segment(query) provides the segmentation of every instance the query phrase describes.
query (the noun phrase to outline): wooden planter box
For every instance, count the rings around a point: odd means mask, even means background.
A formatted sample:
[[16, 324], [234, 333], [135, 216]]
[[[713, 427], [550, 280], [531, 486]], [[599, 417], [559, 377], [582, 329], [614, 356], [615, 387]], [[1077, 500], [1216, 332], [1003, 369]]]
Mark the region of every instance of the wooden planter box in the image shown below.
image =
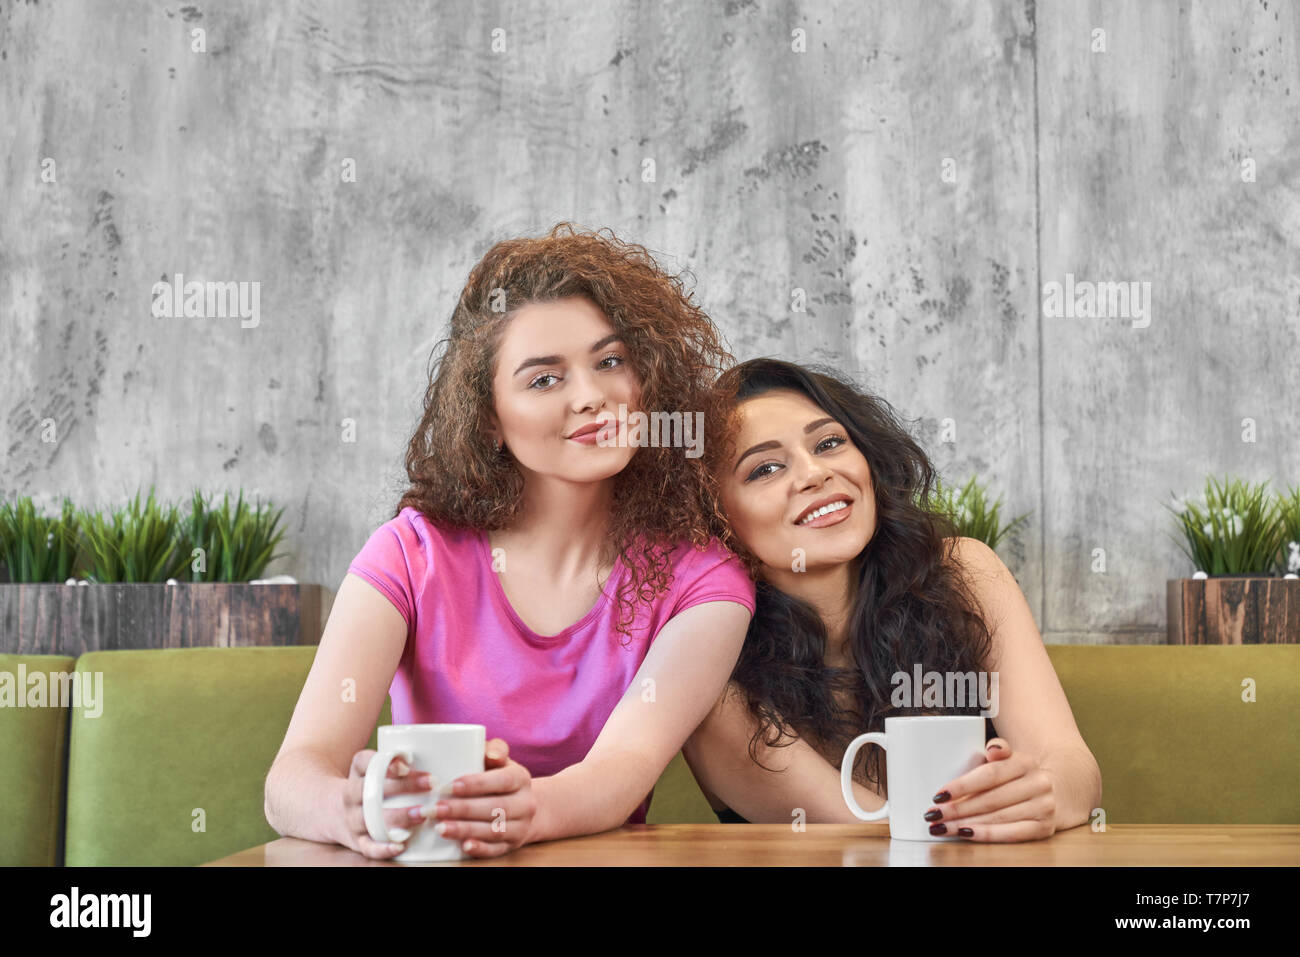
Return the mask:
[[333, 598], [331, 590], [316, 584], [185, 583], [169, 585], [163, 583], [66, 585], [54, 583], [0, 583], [0, 653], [77, 655], [98, 650], [302, 645], [318, 643]]
[[1244, 644], [1300, 644], [1300, 579], [1254, 576], [1221, 576], [1202, 579], [1167, 580], [1168, 644], [1196, 644], [1219, 645]]

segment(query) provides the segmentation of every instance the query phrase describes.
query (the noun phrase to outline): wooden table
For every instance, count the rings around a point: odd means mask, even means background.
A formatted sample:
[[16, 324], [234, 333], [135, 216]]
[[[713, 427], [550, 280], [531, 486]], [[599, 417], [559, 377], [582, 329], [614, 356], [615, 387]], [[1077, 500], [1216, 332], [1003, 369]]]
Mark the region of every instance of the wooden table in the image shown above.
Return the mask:
[[599, 834], [529, 845], [498, 858], [445, 863], [409, 864], [371, 860], [347, 848], [285, 837], [226, 857], [204, 866], [264, 867], [269, 866], [601, 866], [1058, 866], [1138, 866], [1142, 867], [1300, 865], [1300, 826], [1242, 825], [1110, 825], [1105, 832], [1094, 832], [1085, 824], [1040, 841], [1009, 844], [962, 842], [915, 842], [890, 840], [887, 823], [810, 824], [800, 833], [783, 824], [685, 824], [629, 825]]

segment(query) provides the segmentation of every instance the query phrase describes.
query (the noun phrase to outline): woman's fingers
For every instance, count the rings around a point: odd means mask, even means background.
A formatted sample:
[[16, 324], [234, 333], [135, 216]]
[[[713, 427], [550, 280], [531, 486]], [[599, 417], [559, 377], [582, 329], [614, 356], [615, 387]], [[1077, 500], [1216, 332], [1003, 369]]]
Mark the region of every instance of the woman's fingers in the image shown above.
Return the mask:
[[[412, 773], [412, 769], [402, 757], [398, 756], [389, 762], [386, 772], [386, 789], [389, 780], [406, 782], [416, 780], [422, 772]], [[349, 771], [349, 777], [364, 778], [373, 759], [377, 752], [372, 749], [364, 749], [354, 754]], [[405, 790], [413, 790], [409, 787], [398, 787], [391, 793], [400, 793]]]
[[383, 793], [385, 797], [408, 793], [431, 793], [434, 789], [435, 781], [430, 773], [424, 772], [417, 772], [401, 778], [385, 778]]
[[[416, 794], [425, 795], [426, 803], [436, 797], [434, 785], [437, 783], [428, 774], [420, 774], [401, 779], [384, 779], [382, 795], [385, 799], [402, 794]], [[360, 808], [364, 792], [364, 778], [351, 778], [347, 786], [349, 804]]]
[[934, 805], [925, 812], [925, 819], [932, 823], [970, 817], [1014, 805], [1039, 795], [1044, 790], [1030, 776], [1023, 775], [995, 787], [969, 796], [955, 803], [949, 802]]
[[985, 755], [987, 760], [991, 761], [1003, 759], [1011, 757], [1012, 751], [1009, 742], [1000, 737], [994, 737], [987, 741], [985, 747]]
[[[412, 833], [427, 820], [430, 827], [436, 822], [436, 818], [424, 816], [425, 805], [421, 804], [411, 807], [385, 808], [383, 812], [384, 821], [390, 832], [394, 829], [402, 829]], [[345, 813], [345, 821], [350, 831], [355, 834], [369, 835], [362, 806], [358, 803], [349, 807]]]
[[529, 800], [520, 798], [522, 789], [532, 781], [526, 769], [514, 762], [509, 762], [507, 766], [480, 773], [463, 776], [454, 782], [453, 795], [439, 796], [436, 804], [446, 808], [436, 815], [438, 820], [496, 821], [526, 818], [531, 813]]
[[[1010, 752], [1009, 746], [1004, 749], [1007, 753], [1003, 755], [999, 749], [986, 746], [985, 753], [986, 761], [981, 765], [944, 784], [932, 800], [938, 806], [990, 789], [1024, 774], [1034, 764], [1026, 756]], [[988, 745], [993, 745], [1003, 739], [991, 739]]]
[[[463, 775], [452, 782], [451, 795], [455, 798], [473, 797], [479, 795], [507, 794], [518, 790], [530, 780], [526, 771], [515, 762], [508, 762], [505, 766], [478, 773]], [[446, 800], [453, 800], [449, 796]]]
[[[1019, 821], [1019, 822], [996, 824], [978, 824], [962, 825], [957, 834], [965, 840], [977, 842], [1017, 842], [1038, 840], [1050, 837], [1055, 833], [1050, 822], [1032, 821]], [[960, 829], [969, 830], [968, 834], [960, 833]]]
[[504, 818], [497, 818], [490, 821], [485, 821], [470, 819], [455, 819], [429, 823], [443, 829], [438, 832], [450, 839], [463, 840], [467, 838], [482, 841], [507, 841], [523, 828], [522, 823]]
[[[455, 799], [441, 798], [435, 805], [435, 814], [430, 819], [434, 821], [457, 820], [463, 821], [506, 822], [522, 819], [522, 806], [517, 802], [510, 800], [508, 795], [497, 795], [466, 799]], [[441, 813], [436, 813], [436, 804], [446, 804], [446, 810]]]
[[1022, 821], [1038, 821], [1051, 822], [1055, 812], [1054, 801], [1049, 794], [1035, 793], [1022, 800], [1006, 806], [993, 808], [979, 813], [971, 813], [959, 808], [959, 814], [934, 822], [932, 827], [939, 824], [946, 824], [946, 833], [953, 834], [957, 828], [979, 824], [988, 824], [1011, 823]]
[[[383, 794], [385, 798], [404, 793], [421, 793], [430, 792], [436, 783], [428, 772], [413, 772], [400, 757], [390, 762], [383, 784]], [[374, 750], [363, 750], [355, 754], [351, 765], [349, 777], [349, 799], [360, 803], [364, 788], [364, 779], [371, 760], [376, 753]]]
[[500, 842], [487, 842], [475, 839], [462, 842], [462, 849], [473, 858], [487, 858], [501, 856], [512, 850], [512, 844]]
[[[952, 802], [931, 808], [926, 814], [934, 836], [957, 836], [967, 840], [981, 842], [1013, 842], [1044, 839], [1055, 833], [1056, 795], [1050, 774], [1040, 767], [1037, 761], [1027, 754], [1013, 754], [1003, 740], [994, 738], [986, 745], [987, 763], [952, 782]], [[987, 785], [982, 789], [969, 789], [982, 782]], [[956, 799], [965, 794], [965, 800]]]
[[441, 796], [435, 804], [435, 820], [449, 839], [459, 839], [466, 853], [472, 856], [497, 856], [526, 842], [537, 810], [537, 801], [531, 790], [531, 776], [525, 767], [505, 758], [505, 766], [463, 776], [452, 783], [459, 785], [454, 796]]
[[426, 825], [434, 792], [441, 784], [425, 772], [412, 773], [412, 769], [400, 757], [390, 762], [383, 784], [383, 799], [405, 794], [418, 794], [424, 798], [413, 805], [383, 808], [382, 814], [391, 842], [375, 842], [370, 836], [365, 820], [363, 801], [365, 774], [376, 753], [372, 748], [354, 753], [349, 772], [344, 799], [343, 818], [354, 847], [368, 857], [389, 858], [401, 852], [402, 844], [416, 829]]
[[[365, 774], [376, 752], [372, 750], [359, 751], [353, 757], [346, 794], [345, 820], [356, 849], [370, 858], [388, 859], [402, 852], [396, 840], [405, 840], [420, 827], [438, 827], [445, 838], [459, 842], [468, 857], [489, 857], [503, 855], [527, 840], [531, 820], [536, 812], [536, 800], [530, 792], [531, 776], [526, 768], [509, 759], [508, 743], [496, 737], [485, 744], [484, 771], [461, 776], [453, 782], [438, 782], [425, 773], [414, 772], [399, 758], [390, 763], [384, 783], [384, 797], [406, 793], [421, 793], [425, 800], [413, 807], [384, 808], [384, 820], [394, 843], [375, 842], [370, 838], [365, 822], [362, 802]], [[437, 804], [444, 806], [442, 815], [435, 814]]]
[[378, 843], [372, 840], [368, 835], [363, 834], [359, 836], [356, 850], [368, 858], [381, 860], [390, 859], [401, 853], [405, 849], [403, 844], [397, 843]]

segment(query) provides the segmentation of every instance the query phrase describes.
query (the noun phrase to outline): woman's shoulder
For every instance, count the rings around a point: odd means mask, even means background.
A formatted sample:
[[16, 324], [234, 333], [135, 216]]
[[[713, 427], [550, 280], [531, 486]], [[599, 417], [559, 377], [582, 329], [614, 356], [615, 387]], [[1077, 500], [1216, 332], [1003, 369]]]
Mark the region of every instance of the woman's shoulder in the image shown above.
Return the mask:
[[408, 558], [422, 554], [431, 564], [437, 554], [454, 554], [468, 552], [477, 546], [479, 533], [472, 529], [461, 529], [430, 520], [423, 512], [413, 506], [405, 506], [395, 515], [372, 531], [361, 553], [367, 555], [403, 555]]
[[743, 565], [738, 556], [725, 547], [716, 536], [710, 536], [706, 543], [701, 546], [688, 539], [673, 543], [669, 555], [669, 561], [674, 570], [692, 568], [702, 572], [724, 566], [728, 566], [743, 569]]
[[448, 548], [472, 547], [476, 545], [481, 534], [479, 530], [454, 526], [431, 519], [421, 510], [413, 506], [405, 506], [386, 524], [410, 541], [416, 541], [428, 544], [438, 544]]
[[990, 626], [994, 627], [1010, 604], [1025, 601], [1017, 578], [992, 548], [984, 542], [974, 538], [957, 536], [946, 540], [951, 546], [950, 554], [965, 585], [977, 601]]
[[673, 577], [671, 588], [674, 595], [673, 614], [705, 601], [723, 600], [735, 601], [746, 606], [752, 615], [755, 609], [755, 586], [741, 560], [719, 542], [716, 537], [711, 537], [702, 547], [689, 540], [674, 543], [668, 557], [668, 565]]
[[948, 548], [948, 554], [969, 579], [1001, 578], [1011, 573], [1005, 564], [991, 547], [979, 539], [961, 536], [953, 536], [944, 540]]

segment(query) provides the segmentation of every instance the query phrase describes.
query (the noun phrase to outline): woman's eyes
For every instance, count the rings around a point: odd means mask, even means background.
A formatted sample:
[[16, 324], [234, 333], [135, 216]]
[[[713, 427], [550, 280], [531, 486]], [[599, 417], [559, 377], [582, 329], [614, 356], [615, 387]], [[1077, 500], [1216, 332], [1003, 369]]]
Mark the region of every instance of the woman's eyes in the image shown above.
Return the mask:
[[[529, 385], [530, 389], [535, 388], [538, 382], [544, 379], [556, 379], [559, 377], [549, 373], [538, 375]], [[598, 365], [606, 362], [611, 359], [617, 359], [620, 366], [625, 361], [621, 355], [613, 353], [603, 358]]]
[[[774, 462], [765, 462], [756, 467], [746, 480], [746, 482], [772, 474], [771, 472], [762, 472], [765, 468], [779, 464]], [[843, 436], [834, 435], [836, 436], [829, 436], [818, 443], [815, 450], [820, 450], [828, 442], [835, 442], [834, 448], [847, 442], [847, 438]]]

